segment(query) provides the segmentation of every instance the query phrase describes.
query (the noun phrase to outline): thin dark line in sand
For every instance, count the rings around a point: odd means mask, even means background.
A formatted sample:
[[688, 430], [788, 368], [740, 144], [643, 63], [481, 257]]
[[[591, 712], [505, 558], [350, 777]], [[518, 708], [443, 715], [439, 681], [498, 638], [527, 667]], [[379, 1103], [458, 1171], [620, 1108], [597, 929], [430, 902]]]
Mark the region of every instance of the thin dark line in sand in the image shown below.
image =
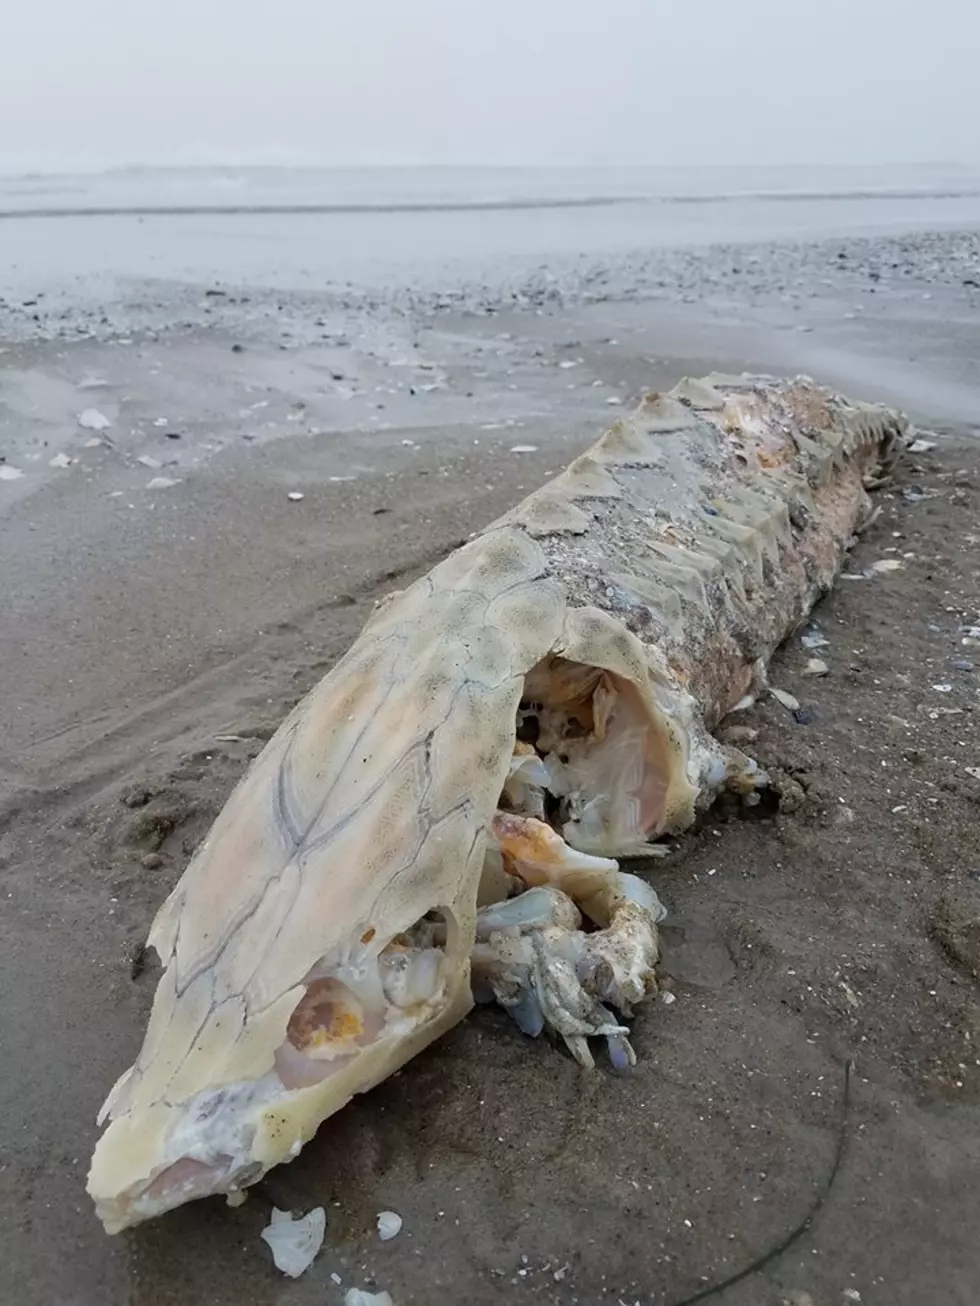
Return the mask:
[[693, 1306], [729, 1288], [760, 1271], [790, 1248], [810, 1227], [827, 1200], [837, 1177], [842, 1162], [846, 1140], [849, 1115], [852, 1062], [849, 1058], [844, 1065], [844, 1079], [841, 1102], [841, 1113], [834, 1158], [828, 1174], [823, 1184], [818, 1190], [806, 1214], [800, 1222], [772, 1247], [760, 1255], [747, 1266], [718, 1283], [698, 1291], [691, 1295], [673, 1302], [670, 1306]]

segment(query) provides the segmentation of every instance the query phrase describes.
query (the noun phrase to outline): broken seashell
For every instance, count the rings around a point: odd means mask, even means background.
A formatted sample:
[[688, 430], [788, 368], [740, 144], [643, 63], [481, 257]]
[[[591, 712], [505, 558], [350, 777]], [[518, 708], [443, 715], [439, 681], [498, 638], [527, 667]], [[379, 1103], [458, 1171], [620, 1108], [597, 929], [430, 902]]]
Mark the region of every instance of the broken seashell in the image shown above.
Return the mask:
[[96, 408], [91, 408], [83, 411], [77, 418], [78, 423], [82, 428], [97, 431], [108, 429], [112, 424], [110, 420]]
[[402, 1217], [393, 1211], [381, 1211], [377, 1217], [377, 1224], [379, 1236], [382, 1241], [388, 1241], [396, 1237], [401, 1230], [403, 1223]]
[[803, 670], [803, 674], [810, 676], [826, 676], [829, 672], [829, 667], [827, 663], [821, 659], [817, 658], [809, 658]]
[[882, 573], [891, 572], [904, 569], [904, 563], [897, 559], [888, 558], [876, 561], [871, 566], [870, 571], [877, 573]]
[[822, 632], [816, 627], [813, 627], [801, 636], [801, 642], [806, 649], [813, 651], [822, 648], [830, 646], [830, 642]]
[[394, 1302], [389, 1293], [385, 1291], [378, 1293], [373, 1293], [357, 1288], [351, 1288], [345, 1295], [345, 1306], [394, 1306]]
[[[655, 851], [655, 840], [686, 830], [723, 789], [751, 803], [768, 780], [753, 759], [710, 735], [737, 702], [764, 690], [766, 661], [838, 575], [855, 527], [868, 513], [865, 479], [889, 471], [899, 453], [907, 423], [891, 410], [851, 403], [811, 382], [718, 376], [645, 400], [564, 473], [375, 610], [350, 650], [287, 718], [242, 779], [157, 915], [147, 941], [164, 962], [142, 1048], [105, 1101], [87, 1185], [105, 1229], [113, 1233], [199, 1197], [244, 1189], [299, 1151], [322, 1121], [388, 1076], [467, 1015], [480, 984], [531, 1034], [550, 1026], [585, 1066], [593, 1060], [589, 1039], [603, 1038], [615, 1068], [635, 1061], [626, 1023], [633, 1005], [655, 994], [660, 906], [648, 885], [619, 870], [618, 859]], [[546, 794], [543, 815], [505, 809], [517, 780]], [[523, 776], [517, 743], [534, 751], [541, 765]], [[669, 501], [672, 536], [651, 529]], [[539, 889], [530, 904], [509, 895], [515, 887]]]
[[937, 442], [928, 440], [923, 438], [918, 438], [908, 445], [908, 451], [913, 454], [921, 454], [931, 451], [937, 447]]
[[789, 711], [796, 711], [800, 709], [800, 703], [793, 695], [781, 689], [774, 687], [770, 687], [769, 691], [770, 695]]
[[270, 1247], [276, 1267], [289, 1277], [298, 1277], [312, 1264], [324, 1241], [326, 1221], [324, 1208], [316, 1207], [303, 1217], [295, 1218], [288, 1212], [273, 1208], [270, 1224], [263, 1230], [260, 1236]]

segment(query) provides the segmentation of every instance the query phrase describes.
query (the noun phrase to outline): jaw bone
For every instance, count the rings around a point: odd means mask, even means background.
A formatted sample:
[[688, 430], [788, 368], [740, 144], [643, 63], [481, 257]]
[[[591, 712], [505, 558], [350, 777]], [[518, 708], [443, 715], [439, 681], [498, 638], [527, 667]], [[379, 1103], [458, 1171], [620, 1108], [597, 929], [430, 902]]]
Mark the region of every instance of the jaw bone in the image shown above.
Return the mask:
[[[605, 1036], [615, 1065], [632, 1061], [621, 1014], [655, 988], [657, 906], [612, 861], [650, 848], [648, 840], [684, 829], [723, 786], [749, 796], [765, 780], [750, 759], [719, 746], [708, 733], [754, 682], [769, 655], [832, 583], [855, 525], [868, 510], [864, 484], [892, 459], [905, 427], [895, 413], [848, 403], [806, 383], [715, 377], [648, 400], [569, 469], [377, 612], [350, 651], [285, 721], [236, 789], [153, 924], [149, 939], [164, 965], [141, 1051], [109, 1095], [87, 1186], [110, 1233], [208, 1193], [237, 1193], [300, 1150], [323, 1120], [391, 1073], [462, 1018], [471, 1007], [471, 953], [478, 990], [498, 996], [531, 1033], [539, 1017], [587, 1064], [589, 1036]], [[516, 884], [538, 897], [500, 902]]]

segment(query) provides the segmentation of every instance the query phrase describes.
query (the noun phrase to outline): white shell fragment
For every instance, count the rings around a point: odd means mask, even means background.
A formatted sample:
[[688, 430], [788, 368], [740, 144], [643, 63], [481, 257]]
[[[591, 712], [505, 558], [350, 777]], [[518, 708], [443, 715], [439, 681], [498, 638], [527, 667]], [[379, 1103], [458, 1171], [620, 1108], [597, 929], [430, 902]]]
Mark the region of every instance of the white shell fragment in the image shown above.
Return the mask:
[[10, 481], [22, 478], [24, 474], [22, 470], [13, 467], [6, 464], [0, 464], [0, 480]]
[[520, 454], [537, 452], [538, 446], [529, 444], [518, 444], [511, 447], [510, 452]]
[[784, 707], [790, 711], [797, 711], [800, 707], [799, 700], [794, 696], [788, 692], [772, 686], [768, 692]]
[[377, 1217], [377, 1224], [379, 1236], [382, 1241], [388, 1241], [396, 1237], [401, 1230], [403, 1223], [402, 1217], [393, 1211], [381, 1211]]
[[827, 663], [821, 659], [817, 658], [809, 658], [804, 668], [803, 674], [810, 676], [826, 676], [829, 672], [829, 667]]
[[871, 566], [871, 571], [878, 573], [883, 573], [892, 572], [904, 569], [904, 563], [898, 559], [890, 558], [876, 560]]
[[58, 453], [49, 460], [49, 466], [62, 469], [70, 467], [72, 463], [71, 457], [63, 453]]
[[290, 1213], [273, 1207], [271, 1222], [260, 1235], [270, 1248], [276, 1267], [289, 1277], [299, 1277], [312, 1263], [324, 1242], [326, 1219], [324, 1208], [318, 1207], [310, 1211], [306, 1216], [294, 1219]]
[[290, 501], [297, 502], [303, 500], [304, 494], [298, 491], [289, 491], [287, 497]]
[[923, 438], [916, 438], [908, 447], [910, 453], [919, 454], [929, 452], [937, 447], [937, 442], [928, 440]]
[[82, 428], [97, 431], [108, 429], [112, 424], [108, 418], [96, 408], [89, 408], [78, 415], [78, 423]]
[[393, 1300], [388, 1292], [373, 1293], [357, 1288], [353, 1288], [347, 1291], [344, 1301], [345, 1306], [394, 1306]]
[[178, 479], [162, 476], [152, 478], [147, 484], [146, 488], [150, 490], [170, 488], [180, 483]]
[[830, 642], [824, 634], [816, 627], [813, 627], [801, 636], [801, 642], [805, 648], [812, 651], [830, 646]]

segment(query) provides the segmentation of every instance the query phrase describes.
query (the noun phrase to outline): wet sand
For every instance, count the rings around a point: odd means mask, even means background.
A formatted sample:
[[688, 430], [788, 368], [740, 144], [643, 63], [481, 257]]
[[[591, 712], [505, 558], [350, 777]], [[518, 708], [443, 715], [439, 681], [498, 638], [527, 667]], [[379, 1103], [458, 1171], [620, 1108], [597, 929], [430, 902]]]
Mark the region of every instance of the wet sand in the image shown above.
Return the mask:
[[[678, 1303], [754, 1261], [798, 1225], [834, 1176], [812, 1227], [783, 1254], [714, 1300], [741, 1306], [865, 1303], [975, 1303], [980, 1266], [980, 863], [978, 699], [980, 598], [979, 237], [969, 232], [791, 246], [728, 246], [574, 264], [558, 275], [521, 270], [450, 286], [290, 293], [250, 286], [143, 283], [108, 303], [81, 295], [0, 307], [0, 452], [19, 478], [0, 481], [0, 857], [5, 895], [0, 925], [0, 1289], [5, 1300], [34, 1304], [340, 1303], [347, 1286], [377, 1283], [397, 1302]], [[155, 976], [133, 965], [151, 918], [238, 777], [288, 709], [346, 648], [381, 593], [410, 580], [568, 461], [644, 391], [693, 373], [745, 367], [811, 374], [861, 397], [896, 403], [941, 437], [936, 451], [910, 458], [854, 553], [853, 571], [893, 557], [904, 569], [842, 584], [818, 612], [830, 675], [808, 679], [798, 640], [778, 655], [774, 677], [810, 710], [804, 725], [771, 702], [747, 714], [759, 760], [785, 777], [782, 810], [753, 822], [716, 812], [649, 873], [669, 907], [664, 966], [678, 1001], [641, 1010], [634, 1029], [640, 1063], [633, 1076], [583, 1075], [562, 1051], [521, 1037], [500, 1012], [482, 1010], [388, 1083], [329, 1121], [296, 1162], [270, 1175], [240, 1211], [202, 1202], [128, 1235], [105, 1237], [83, 1190], [98, 1106], [139, 1045]], [[257, 1236], [272, 1206], [328, 1209], [327, 1246], [302, 1280], [282, 1279]], [[405, 1217], [399, 1238], [380, 1244], [373, 1217], [388, 1208]], [[76, 420], [92, 407], [112, 423], [100, 434]]]

